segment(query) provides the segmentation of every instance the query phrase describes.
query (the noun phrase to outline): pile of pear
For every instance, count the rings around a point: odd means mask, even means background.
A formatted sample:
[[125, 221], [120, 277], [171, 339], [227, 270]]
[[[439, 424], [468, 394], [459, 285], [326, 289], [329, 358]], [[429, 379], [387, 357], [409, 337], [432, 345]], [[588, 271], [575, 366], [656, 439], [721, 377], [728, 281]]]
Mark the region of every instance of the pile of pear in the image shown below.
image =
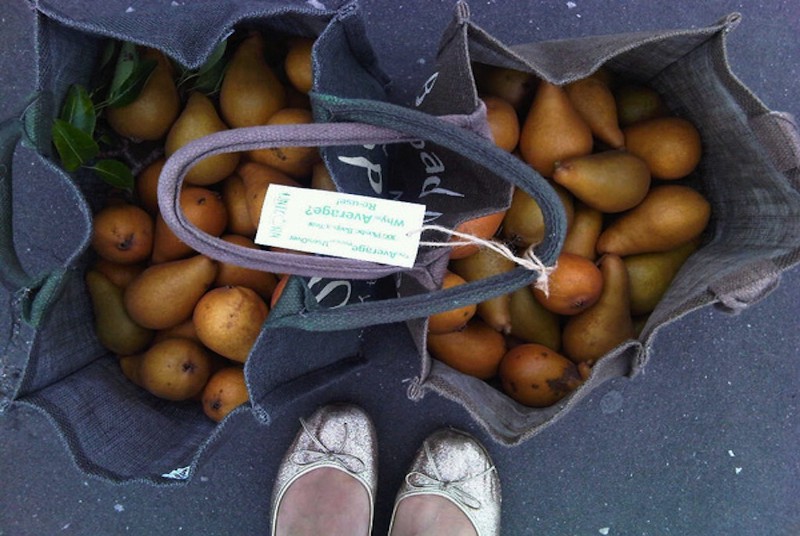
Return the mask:
[[[233, 128], [275, 124], [310, 123], [312, 119], [307, 95], [312, 85], [311, 38], [294, 37], [271, 43], [259, 31], [237, 32], [228, 42], [235, 45], [216, 95], [180, 90], [171, 63], [161, 52], [143, 49], [142, 54], [160, 59], [134, 103], [108, 111], [104, 118], [112, 129], [132, 143], [156, 142], [161, 151], [137, 174], [133, 192], [111, 192], [104, 206], [94, 214], [91, 246], [95, 255], [84, 277], [93, 308], [97, 341], [116, 356], [124, 377], [156, 397], [176, 402], [201, 403], [205, 415], [217, 422], [250, 399], [243, 368], [279, 293], [279, 280], [285, 276], [222, 263], [197, 252], [175, 236], [158, 212], [157, 183], [166, 158], [186, 144], [205, 135]], [[263, 201], [270, 184], [336, 189], [315, 148], [293, 147], [214, 155], [201, 160], [189, 170], [180, 194], [179, 204], [188, 221], [206, 233], [247, 248], [262, 248], [254, 242]], [[283, 51], [275, 61], [275, 50]]]
[[[569, 222], [566, 237], [546, 292], [535, 284], [478, 304], [466, 304], [428, 318], [427, 348], [431, 356], [461, 372], [486, 381], [520, 404], [532, 407], [548, 407], [558, 402], [590, 377], [593, 365], [618, 346], [638, 336], [686, 260], [700, 245], [711, 216], [711, 204], [693, 185], [702, 156], [701, 136], [694, 123], [670, 113], [662, 96], [650, 86], [625, 79], [604, 68], [580, 80], [559, 86], [517, 70], [474, 64], [476, 80], [496, 145], [518, 156], [547, 180], [562, 202]], [[505, 244], [518, 256], [535, 249], [547, 232], [539, 204], [524, 191], [515, 187], [509, 209], [461, 223], [456, 229]], [[443, 289], [501, 274], [517, 268], [515, 262], [491, 249], [472, 245], [452, 247]]]

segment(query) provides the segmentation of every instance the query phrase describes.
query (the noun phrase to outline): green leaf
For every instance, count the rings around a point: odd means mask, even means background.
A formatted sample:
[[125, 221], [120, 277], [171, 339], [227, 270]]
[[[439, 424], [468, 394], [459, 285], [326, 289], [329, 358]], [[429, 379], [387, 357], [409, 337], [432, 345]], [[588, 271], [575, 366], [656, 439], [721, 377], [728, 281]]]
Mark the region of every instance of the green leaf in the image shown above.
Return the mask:
[[99, 147], [89, 134], [67, 122], [61, 119], [55, 119], [52, 129], [52, 138], [61, 159], [63, 167], [68, 171], [75, 171], [82, 165], [94, 158], [99, 153]]
[[198, 75], [202, 76], [206, 73], [211, 71], [218, 67], [218, 64], [222, 63], [227, 47], [227, 41], [222, 41], [214, 49], [208, 59], [198, 71]]
[[114, 74], [109, 91], [109, 96], [118, 93], [123, 84], [130, 78], [135, 68], [139, 62], [139, 57], [136, 49], [136, 45], [130, 42], [123, 42], [116, 62]]
[[222, 41], [214, 49], [206, 62], [197, 71], [185, 71], [179, 81], [179, 85], [183, 85], [189, 81], [193, 81], [189, 89], [191, 91], [199, 91], [207, 95], [210, 95], [217, 92], [221, 86], [222, 80], [227, 64], [225, 53], [227, 49], [227, 41]]
[[108, 100], [107, 105], [113, 107], [121, 107], [129, 104], [136, 100], [153, 71], [157, 65], [157, 60], [149, 59], [138, 63], [127, 80], [118, 88], [116, 92], [112, 91]]
[[129, 167], [119, 160], [111, 159], [99, 160], [94, 166], [88, 168], [93, 170], [108, 184], [115, 187], [128, 190], [132, 190], [134, 185], [134, 177]]
[[69, 87], [62, 109], [60, 118], [81, 130], [92, 136], [94, 132], [96, 121], [96, 114], [94, 105], [86, 89], [82, 86], [74, 84]]

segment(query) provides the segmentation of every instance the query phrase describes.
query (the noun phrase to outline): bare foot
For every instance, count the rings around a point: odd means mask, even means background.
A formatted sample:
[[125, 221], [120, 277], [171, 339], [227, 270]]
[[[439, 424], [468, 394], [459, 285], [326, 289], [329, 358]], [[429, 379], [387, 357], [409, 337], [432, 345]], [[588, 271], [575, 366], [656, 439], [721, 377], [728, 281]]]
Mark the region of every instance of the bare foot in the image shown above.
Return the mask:
[[401, 500], [398, 506], [390, 536], [477, 536], [475, 529], [467, 517], [452, 501], [440, 496], [427, 494], [406, 497]]
[[313, 470], [297, 479], [286, 491], [278, 507], [276, 535], [281, 536], [318, 536], [322, 534], [333, 536], [360, 536], [369, 534], [370, 514], [370, 506], [368, 494], [364, 486], [358, 480], [341, 470], [324, 467]]

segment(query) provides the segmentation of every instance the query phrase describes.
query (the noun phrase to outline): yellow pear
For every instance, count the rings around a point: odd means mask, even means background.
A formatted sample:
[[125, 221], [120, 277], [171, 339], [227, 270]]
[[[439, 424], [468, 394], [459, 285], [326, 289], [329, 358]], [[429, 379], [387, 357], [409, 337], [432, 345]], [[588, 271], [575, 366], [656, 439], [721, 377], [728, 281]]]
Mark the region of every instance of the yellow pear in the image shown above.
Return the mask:
[[203, 255], [196, 255], [190, 258], [153, 265], [140, 274], [125, 290], [124, 299], [126, 309], [133, 320], [142, 326], [152, 329], [164, 329], [172, 327], [186, 320], [192, 315], [195, 305], [213, 283], [217, 273], [218, 267], [216, 262]]
[[286, 90], [265, 61], [264, 54], [265, 43], [262, 34], [253, 33], [238, 45], [227, 67], [220, 91], [220, 107], [223, 118], [232, 128], [255, 126], [265, 124], [273, 114], [285, 106], [286, 100]]
[[184, 338], [173, 338], [163, 340], [153, 345], [144, 353], [139, 369], [138, 378], [144, 388], [157, 397], [174, 401], [186, 400], [195, 396], [202, 391], [211, 374], [212, 366], [212, 358], [210, 352], [198, 342]]
[[92, 303], [95, 321], [95, 333], [100, 343], [107, 349], [119, 355], [130, 355], [141, 351], [148, 346], [154, 335], [153, 331], [137, 324], [126, 312], [123, 299], [123, 290], [98, 271], [89, 270], [85, 277], [87, 286]]
[[[522, 249], [541, 243], [544, 239], [546, 230], [543, 213], [537, 202], [523, 190], [515, 188], [512, 197], [512, 202], [503, 219], [501, 230], [501, 235], [513, 245]], [[559, 185], [551, 183], [563, 204], [567, 217], [567, 225], [569, 229], [573, 218], [574, 212], [572, 195], [566, 189]]]
[[302, 187], [298, 182], [279, 171], [269, 166], [255, 162], [248, 161], [241, 164], [237, 169], [237, 174], [241, 177], [244, 186], [247, 206], [250, 217], [253, 225], [257, 228], [259, 222], [264, 201], [269, 185], [274, 183], [289, 186], [298, 187]]
[[623, 256], [641, 253], [667, 251], [688, 242], [701, 234], [708, 224], [711, 210], [710, 204], [702, 195], [692, 188], [681, 185], [668, 184], [653, 187], [640, 205], [621, 216], [607, 227], [599, 237], [597, 247], [598, 253], [612, 253]]
[[311, 38], [296, 38], [289, 41], [289, 46], [284, 63], [284, 70], [293, 87], [300, 93], [306, 94], [312, 89], [313, 79], [312, 51], [315, 40]]
[[651, 180], [649, 168], [644, 160], [626, 151], [615, 150], [570, 158], [556, 163], [553, 180], [566, 188], [576, 197], [588, 205], [605, 213], [616, 213], [631, 209], [640, 203], [648, 193]]
[[629, 275], [631, 292], [631, 311], [633, 315], [643, 315], [653, 311], [668, 289], [670, 284], [682, 266], [691, 254], [699, 247], [700, 239], [696, 238], [672, 250], [654, 253], [645, 253], [623, 257]]
[[602, 231], [603, 221], [603, 214], [598, 210], [588, 206], [580, 201], [576, 201], [573, 221], [566, 236], [561, 252], [577, 255], [592, 261], [596, 260], [596, 247], [597, 241]]
[[558, 316], [544, 308], [535, 298], [530, 288], [526, 286], [511, 293], [510, 303], [511, 325], [511, 335], [523, 340], [528, 343], [536, 343], [541, 344], [555, 351], [559, 351], [561, 344], [561, 329]]
[[158, 140], [164, 137], [175, 121], [180, 111], [180, 100], [172, 74], [171, 66], [168, 59], [160, 52], [153, 49], [147, 49], [143, 54], [144, 59], [155, 59], [157, 64], [141, 91], [135, 100], [129, 104], [119, 107], [107, 107], [106, 112], [106, 119], [113, 130], [122, 136], [138, 140]]
[[[468, 282], [476, 281], [513, 270], [516, 266], [513, 261], [489, 248], [483, 247], [474, 254], [461, 259], [451, 260], [450, 265], [451, 271], [460, 276]], [[484, 322], [496, 330], [508, 334], [511, 328], [510, 295], [506, 294], [482, 302], [477, 305], [477, 315], [482, 318]]]
[[690, 174], [699, 163], [702, 156], [702, 142], [700, 134], [696, 127], [689, 121], [678, 117], [662, 117], [638, 122], [624, 129], [627, 150], [643, 159], [647, 164], [653, 177], [664, 180], [674, 180], [683, 178]]
[[[211, 100], [200, 92], [192, 92], [184, 109], [169, 131], [165, 143], [165, 153], [168, 158], [179, 149], [190, 142], [207, 135], [226, 130], [228, 126], [221, 120]], [[238, 164], [240, 157], [240, 153], [223, 153], [202, 159], [189, 170], [185, 178], [185, 182], [197, 185], [209, 185], [220, 181], [232, 174]]]
[[519, 147], [524, 160], [543, 176], [551, 177], [554, 170], [555, 162], [574, 156], [589, 154], [593, 148], [593, 138], [590, 128], [574, 108], [563, 88], [542, 80], [539, 85], [530, 109], [525, 120], [520, 136]]
[[607, 84], [598, 77], [589, 77], [566, 85], [565, 90], [572, 104], [596, 137], [613, 148], [621, 148], [624, 144], [624, 135], [619, 126], [617, 115], [616, 104], [614, 96]]
[[562, 334], [563, 353], [576, 363], [593, 363], [618, 345], [635, 336], [630, 309], [630, 295], [628, 275], [625, 265], [621, 258], [615, 255], [604, 255], [599, 262], [599, 267], [604, 279], [603, 289], [597, 302], [586, 310], [570, 318], [564, 327]]

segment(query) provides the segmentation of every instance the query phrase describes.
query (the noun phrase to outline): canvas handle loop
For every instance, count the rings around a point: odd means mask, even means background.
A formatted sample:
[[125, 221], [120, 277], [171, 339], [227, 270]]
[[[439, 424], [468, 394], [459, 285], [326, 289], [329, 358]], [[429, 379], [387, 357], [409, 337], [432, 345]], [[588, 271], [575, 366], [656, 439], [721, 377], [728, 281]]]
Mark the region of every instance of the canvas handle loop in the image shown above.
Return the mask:
[[800, 189], [800, 130], [795, 117], [790, 113], [771, 111], [750, 119], [750, 125], [769, 155], [772, 161], [780, 172], [788, 176], [796, 189]]
[[[344, 119], [338, 122], [241, 128], [216, 133], [191, 142], [176, 152], [167, 161], [159, 178], [158, 195], [162, 217], [178, 238], [197, 251], [219, 261], [258, 270], [312, 277], [358, 279], [376, 279], [399, 272], [402, 268], [367, 262], [252, 249], [232, 244], [202, 231], [188, 221], [180, 208], [179, 198], [183, 180], [189, 168], [202, 159], [211, 155], [270, 147], [305, 146], [323, 146], [400, 143], [422, 139], [438, 143], [457, 152], [495, 174], [523, 188], [541, 202], [546, 227], [553, 230], [538, 256], [547, 265], [553, 265], [562, 241], [566, 226], [562, 207], [556, 195], [532, 169], [498, 148], [479, 134], [459, 126], [459, 116], [435, 118], [419, 112], [383, 103], [380, 110], [364, 111], [370, 101], [360, 102], [340, 100], [319, 95], [333, 110], [334, 119]], [[465, 115], [467, 122], [475, 120]]]

